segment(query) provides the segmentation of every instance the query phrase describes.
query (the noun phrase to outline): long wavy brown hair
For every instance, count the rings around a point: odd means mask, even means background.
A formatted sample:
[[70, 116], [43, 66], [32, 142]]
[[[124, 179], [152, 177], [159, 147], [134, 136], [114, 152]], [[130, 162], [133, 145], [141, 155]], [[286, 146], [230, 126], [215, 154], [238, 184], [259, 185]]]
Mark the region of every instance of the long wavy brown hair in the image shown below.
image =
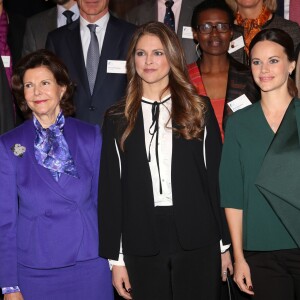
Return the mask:
[[[161, 91], [161, 97], [168, 88], [171, 92], [172, 104], [172, 108], [170, 117], [175, 125], [172, 129], [182, 137], [188, 140], [201, 138], [205, 124], [204, 118], [206, 110], [206, 106], [204, 101], [197, 93], [196, 89], [190, 82], [183, 50], [178, 39], [176, 34], [170, 29], [162, 23], [158, 22], [149, 22], [138, 28], [133, 37], [129, 48], [126, 65], [127, 69], [128, 84], [125, 97], [125, 104], [124, 113], [127, 123], [126, 127], [121, 137], [121, 149], [124, 150], [124, 143], [134, 128], [139, 110], [141, 106], [141, 101], [143, 94], [142, 80], [137, 73], [135, 64], [136, 46], [140, 38], [145, 35], [153, 35], [159, 38], [162, 44], [167, 59], [170, 65], [169, 84], [165, 89]], [[124, 105], [124, 102], [119, 104], [119, 106]]]

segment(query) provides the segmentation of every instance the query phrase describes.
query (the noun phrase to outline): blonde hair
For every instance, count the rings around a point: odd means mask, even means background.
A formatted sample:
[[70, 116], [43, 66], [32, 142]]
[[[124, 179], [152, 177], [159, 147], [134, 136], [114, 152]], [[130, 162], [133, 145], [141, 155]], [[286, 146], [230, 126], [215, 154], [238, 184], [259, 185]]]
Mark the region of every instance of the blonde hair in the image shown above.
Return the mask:
[[[277, 1], [275, 0], [263, 0], [264, 5], [268, 8], [267, 9], [273, 13], [276, 11], [277, 7]], [[234, 13], [236, 13], [238, 10], [238, 6], [236, 2], [236, 0], [225, 0], [228, 5], [230, 6]]]
[[141, 99], [143, 95], [142, 79], [137, 73], [135, 64], [136, 46], [140, 38], [145, 35], [152, 35], [159, 38], [163, 46], [166, 57], [170, 65], [169, 84], [161, 94], [162, 95], [167, 89], [171, 90], [172, 104], [171, 116], [172, 122], [177, 127], [172, 129], [185, 139], [200, 139], [204, 129], [204, 117], [206, 110], [206, 106], [204, 101], [198, 94], [195, 88], [190, 82], [185, 59], [183, 50], [175, 32], [160, 22], [149, 22], [138, 28], [132, 38], [128, 53], [126, 66], [127, 70], [128, 84], [125, 97], [125, 108], [124, 113], [127, 124], [120, 141], [121, 147], [124, 151], [124, 143], [127, 138], [134, 128], [138, 113], [141, 106]]

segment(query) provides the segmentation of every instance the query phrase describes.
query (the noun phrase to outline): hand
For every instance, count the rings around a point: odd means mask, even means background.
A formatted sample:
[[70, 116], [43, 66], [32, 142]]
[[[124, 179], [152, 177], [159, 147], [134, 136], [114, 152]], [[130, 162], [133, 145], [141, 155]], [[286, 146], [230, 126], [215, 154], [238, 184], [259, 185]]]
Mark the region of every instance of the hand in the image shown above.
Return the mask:
[[226, 281], [228, 269], [231, 276], [233, 273], [233, 267], [230, 253], [229, 251], [225, 251], [227, 252], [221, 254], [221, 259], [222, 269], [221, 267], [222, 274], [221, 272], [222, 281]]
[[131, 286], [130, 284], [128, 275], [127, 270], [125, 266], [113, 266], [112, 269], [112, 281], [113, 285], [117, 291], [119, 295], [123, 297], [125, 299], [132, 299], [130, 292], [131, 292]]
[[245, 259], [237, 261], [236, 261], [234, 265], [234, 280], [240, 289], [242, 291], [248, 294], [253, 295], [254, 295], [252, 282], [251, 279], [250, 269], [248, 264]]
[[5, 294], [4, 296], [4, 300], [24, 300], [24, 299], [21, 293], [19, 292], [13, 292], [15, 293]]

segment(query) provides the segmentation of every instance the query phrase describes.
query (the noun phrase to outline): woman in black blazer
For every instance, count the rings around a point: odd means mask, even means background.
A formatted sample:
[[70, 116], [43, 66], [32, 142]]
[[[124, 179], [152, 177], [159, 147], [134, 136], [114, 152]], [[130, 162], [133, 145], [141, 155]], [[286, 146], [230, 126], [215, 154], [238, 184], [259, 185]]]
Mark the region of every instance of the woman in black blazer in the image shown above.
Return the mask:
[[229, 242], [225, 219], [219, 205], [218, 174], [221, 146], [220, 132], [209, 101], [198, 96], [197, 92], [189, 81], [184, 55], [176, 34], [162, 23], [150, 22], [140, 27], [133, 36], [128, 55], [127, 65], [128, 85], [125, 100], [109, 110], [104, 121], [99, 194], [99, 228], [101, 244], [100, 255], [117, 261], [112, 261], [113, 283], [120, 295], [126, 299], [144, 300], [151, 299], [159, 300], [184, 299], [219, 299], [221, 276], [225, 279], [227, 268], [232, 269], [229, 253], [220, 254], [220, 239], [225, 244]]

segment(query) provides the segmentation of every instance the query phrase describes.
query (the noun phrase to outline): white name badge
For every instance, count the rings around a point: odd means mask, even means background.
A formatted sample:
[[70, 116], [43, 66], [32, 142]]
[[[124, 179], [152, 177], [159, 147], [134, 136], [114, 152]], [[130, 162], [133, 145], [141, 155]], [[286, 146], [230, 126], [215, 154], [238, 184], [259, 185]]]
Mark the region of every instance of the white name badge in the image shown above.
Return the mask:
[[237, 38], [236, 39], [231, 41], [229, 47], [228, 52], [229, 54], [234, 52], [244, 47], [245, 46], [243, 37], [241, 36]]
[[113, 73], [122, 74], [126, 74], [126, 61], [116, 60], [108, 60], [107, 63], [107, 73]]
[[187, 26], [183, 26], [182, 34], [182, 38], [191, 39], [193, 39], [193, 34], [192, 27]]
[[10, 66], [10, 56], [1, 56], [3, 63], [3, 64], [5, 68], [9, 68]]
[[233, 112], [235, 112], [239, 110], [252, 104], [245, 94], [243, 94], [237, 98], [227, 103], [230, 108]]

